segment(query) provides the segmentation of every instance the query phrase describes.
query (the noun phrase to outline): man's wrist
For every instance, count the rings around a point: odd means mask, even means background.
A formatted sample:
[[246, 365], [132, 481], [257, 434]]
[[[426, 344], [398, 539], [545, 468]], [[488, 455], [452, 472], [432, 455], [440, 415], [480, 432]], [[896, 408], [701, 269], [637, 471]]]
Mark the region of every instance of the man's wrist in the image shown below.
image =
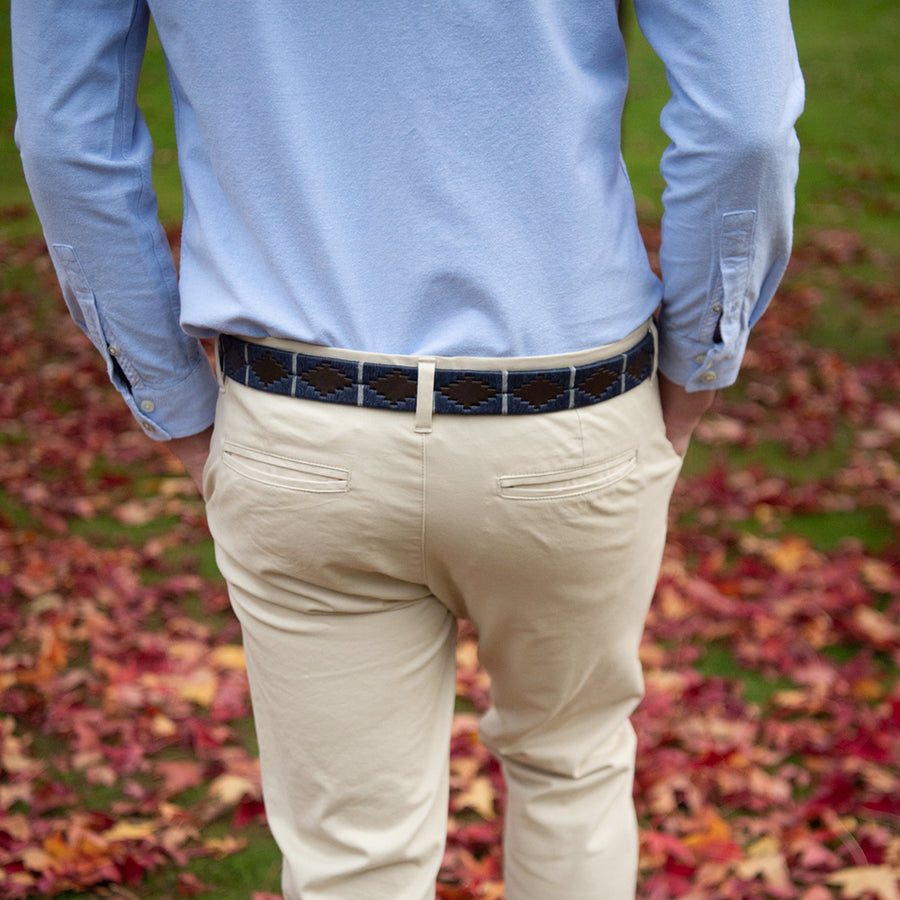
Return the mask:
[[208, 456], [213, 427], [210, 426], [203, 431], [187, 437], [171, 439], [167, 444], [170, 450], [180, 461], [197, 486], [202, 492], [202, 473]]
[[717, 392], [714, 390], [690, 392], [660, 373], [658, 374], [660, 398], [667, 437], [679, 454], [683, 456], [686, 451], [693, 432], [703, 416], [713, 404]]

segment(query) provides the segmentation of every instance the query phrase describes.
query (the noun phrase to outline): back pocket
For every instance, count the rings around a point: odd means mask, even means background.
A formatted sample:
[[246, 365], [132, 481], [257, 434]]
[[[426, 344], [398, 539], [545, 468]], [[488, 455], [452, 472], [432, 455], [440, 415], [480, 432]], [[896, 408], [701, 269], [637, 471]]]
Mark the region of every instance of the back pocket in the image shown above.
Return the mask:
[[349, 490], [350, 470], [285, 457], [232, 442], [226, 441], [223, 446], [223, 463], [245, 478], [282, 489], [313, 493], [326, 493], [345, 492]]
[[635, 468], [637, 460], [637, 449], [631, 449], [602, 461], [573, 468], [542, 473], [502, 476], [498, 479], [500, 495], [508, 499], [533, 501], [557, 499], [582, 495], [607, 488], [621, 480]]

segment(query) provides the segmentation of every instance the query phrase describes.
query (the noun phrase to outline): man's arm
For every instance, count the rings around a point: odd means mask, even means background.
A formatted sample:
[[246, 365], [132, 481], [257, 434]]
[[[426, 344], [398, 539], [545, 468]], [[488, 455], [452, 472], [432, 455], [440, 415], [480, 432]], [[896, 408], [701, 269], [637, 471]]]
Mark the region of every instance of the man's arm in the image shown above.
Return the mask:
[[168, 448], [180, 461], [202, 494], [202, 478], [203, 470], [209, 455], [210, 445], [213, 430], [211, 426], [198, 434], [180, 438], [173, 438], [167, 443]]
[[[671, 141], [660, 166], [666, 180], [661, 255], [664, 293], [659, 319], [661, 392], [668, 430], [681, 444], [711, 400], [711, 391], [734, 383], [752, 326], [765, 310], [782, 276], [790, 254], [799, 147], [793, 126], [803, 106], [803, 87], [791, 26], [788, 0], [758, 0], [740, 4], [729, 0], [634, 0], [640, 27], [664, 64], [672, 93], [660, 121]], [[693, 402], [685, 395], [699, 393]]]
[[11, 0], [13, 64], [18, 118], [15, 132], [26, 176], [70, 313], [104, 357], [112, 381], [147, 434], [157, 440], [200, 434], [212, 422], [218, 387], [200, 343], [184, 335], [179, 324], [180, 304], [174, 263], [159, 219], [151, 179], [152, 142], [136, 104], [137, 82], [145, 47], [149, 17], [144, 0], [116, 3], [93, 0]]
[[662, 409], [666, 430], [666, 436], [678, 454], [682, 457], [686, 454], [691, 437], [702, 417], [712, 405], [716, 395], [716, 391], [704, 391], [690, 392], [659, 372], [659, 389]]

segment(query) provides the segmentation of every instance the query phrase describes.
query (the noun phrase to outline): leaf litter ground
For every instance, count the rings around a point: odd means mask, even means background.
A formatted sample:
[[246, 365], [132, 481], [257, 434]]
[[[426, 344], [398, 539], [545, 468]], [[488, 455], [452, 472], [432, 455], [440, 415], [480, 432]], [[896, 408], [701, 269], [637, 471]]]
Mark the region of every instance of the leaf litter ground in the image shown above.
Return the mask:
[[[673, 501], [671, 535], [642, 650], [648, 693], [633, 719], [640, 739], [635, 794], [642, 830], [639, 898], [643, 900], [768, 898], [900, 900], [900, 506], [899, 333], [880, 325], [896, 300], [897, 275], [884, 260], [871, 260], [851, 233], [821, 232], [799, 248], [779, 299], [754, 332], [740, 388], [728, 391], [704, 426]], [[211, 559], [202, 506], [175, 463], [136, 430], [92, 350], [55, 299], [52, 271], [40, 240], [6, 246], [0, 334], [0, 729], [0, 897], [139, 895], [154, 871], [175, 870], [178, 896], [215, 896], [216, 887], [192, 873], [192, 860], [231, 858], [260, 837], [253, 828], [264, 821], [239, 633]], [[453, 726], [448, 844], [436, 895], [444, 900], [503, 897], [500, 842], [505, 792], [498, 767], [477, 740], [478, 717], [488, 703], [489, 683], [477, 660], [475, 634], [462, 622], [458, 647], [458, 712]], [[845, 291], [859, 329], [874, 337], [880, 351], [859, 357], [811, 341], [834, 291]], [[843, 272], [857, 262], [877, 267], [882, 278], [853, 281]]]

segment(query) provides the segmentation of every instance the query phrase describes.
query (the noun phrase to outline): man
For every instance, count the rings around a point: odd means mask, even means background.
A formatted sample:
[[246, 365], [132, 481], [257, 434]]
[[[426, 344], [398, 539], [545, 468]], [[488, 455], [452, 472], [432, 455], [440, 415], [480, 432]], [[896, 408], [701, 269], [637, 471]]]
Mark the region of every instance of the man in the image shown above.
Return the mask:
[[[628, 719], [642, 692], [637, 649], [663, 546], [667, 503], [690, 435], [716, 390], [735, 380], [749, 329], [771, 299], [789, 254], [802, 90], [786, 0], [748, 5], [725, 0], [636, 2], [637, 20], [666, 65], [672, 96], [661, 121], [672, 142], [661, 161], [666, 182], [661, 285], [649, 269], [619, 148], [627, 65], [615, 0], [463, 0], [297, 3], [292, 0], [12, 0], [18, 138], [24, 166], [69, 309], [105, 357], [113, 381], [149, 436], [166, 441], [204, 491], [218, 559], [244, 632], [270, 825], [283, 853], [286, 898], [431, 898], [444, 840], [456, 618], [472, 618], [493, 690], [481, 737], [500, 760], [508, 783], [504, 870], [509, 900], [634, 897], [637, 837], [631, 795], [635, 740]], [[151, 143], [134, 100], [150, 11], [170, 68], [185, 206], [179, 283], [149, 188]], [[218, 336], [219, 375], [211, 375], [196, 338]]]

